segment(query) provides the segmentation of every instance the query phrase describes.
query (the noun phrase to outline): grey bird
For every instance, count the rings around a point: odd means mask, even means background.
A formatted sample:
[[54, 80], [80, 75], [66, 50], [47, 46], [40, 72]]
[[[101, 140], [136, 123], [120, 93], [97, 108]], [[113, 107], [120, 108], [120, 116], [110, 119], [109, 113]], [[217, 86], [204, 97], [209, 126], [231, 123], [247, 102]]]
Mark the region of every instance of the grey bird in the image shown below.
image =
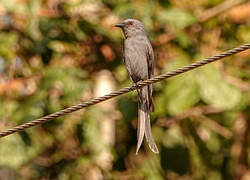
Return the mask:
[[[135, 19], [127, 19], [122, 22], [115, 25], [117, 27], [121, 28], [125, 37], [123, 53], [124, 53], [124, 62], [130, 78], [135, 84], [140, 81], [148, 79], [152, 77], [154, 70], [154, 52], [145, 32], [143, 24], [139, 21]], [[154, 111], [154, 107], [152, 99], [152, 83], [139, 89], [137, 89], [139, 97], [138, 110], [138, 117], [137, 140], [138, 138], [136, 152], [137, 155], [143, 140], [145, 134], [148, 143], [151, 150], [155, 153], [159, 153], [158, 149], [156, 145], [151, 132], [150, 117], [150, 111], [152, 112]]]

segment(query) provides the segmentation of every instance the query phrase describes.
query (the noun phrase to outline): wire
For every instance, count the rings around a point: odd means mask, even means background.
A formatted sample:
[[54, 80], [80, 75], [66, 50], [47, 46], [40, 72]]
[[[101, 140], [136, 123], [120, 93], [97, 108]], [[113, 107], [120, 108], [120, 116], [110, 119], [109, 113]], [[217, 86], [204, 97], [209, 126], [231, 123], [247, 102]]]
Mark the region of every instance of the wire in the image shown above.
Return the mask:
[[147, 85], [150, 84], [158, 82], [180, 74], [191, 70], [207, 64], [221, 59], [225, 57], [233, 55], [246, 50], [250, 48], [250, 44], [246, 44], [230, 50], [229, 50], [217, 55], [201, 60], [203, 61], [196, 62], [178, 69], [174, 71], [154, 77], [150, 79], [137, 83], [137, 85], [134, 85], [130, 87], [127, 87], [103, 96], [95, 98], [91, 100], [86, 102], [82, 102], [78, 104], [59, 111], [49, 115], [43, 117], [24, 124], [16, 126], [7, 130], [0, 132], [0, 138], [12, 134], [16, 132], [22, 131], [28, 128], [41, 124], [59, 117], [63, 115], [68, 114], [86, 107], [94, 105], [112, 98], [129, 92], [134, 90], [138, 87], [142, 87]]

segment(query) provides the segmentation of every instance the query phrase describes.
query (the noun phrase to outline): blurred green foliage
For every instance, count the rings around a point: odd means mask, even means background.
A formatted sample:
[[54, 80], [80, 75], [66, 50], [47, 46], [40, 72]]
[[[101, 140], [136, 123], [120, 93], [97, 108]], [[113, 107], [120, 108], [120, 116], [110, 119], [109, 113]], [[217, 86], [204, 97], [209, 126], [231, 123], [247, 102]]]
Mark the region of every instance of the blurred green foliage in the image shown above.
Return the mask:
[[[249, 150], [250, 84], [250, 53], [247, 51], [210, 65], [192, 71], [159, 83], [154, 84], [154, 92], [155, 112], [151, 114], [153, 134], [160, 150], [160, 155], [152, 154], [146, 145], [140, 150], [139, 155], [135, 157], [137, 106], [137, 96], [135, 92], [119, 97], [111, 101], [79, 111], [16, 134], [5, 137], [0, 140], [0, 179], [147, 179], [249, 179], [249, 168], [250, 158]], [[181, 0], [138, 0], [132, 1], [124, 0], [0, 0], [0, 131], [33, 120], [99, 95], [98, 80], [105, 76], [97, 74], [105, 69], [112, 78], [111, 82], [100, 80], [101, 83], [113, 83], [116, 90], [130, 84], [122, 58], [122, 32], [113, 25], [125, 18], [139, 18], [144, 24], [155, 53], [155, 73], [161, 74], [217, 53], [250, 42], [250, 4], [246, 1], [201, 0], [197, 1]], [[223, 3], [230, 8], [218, 8]]]

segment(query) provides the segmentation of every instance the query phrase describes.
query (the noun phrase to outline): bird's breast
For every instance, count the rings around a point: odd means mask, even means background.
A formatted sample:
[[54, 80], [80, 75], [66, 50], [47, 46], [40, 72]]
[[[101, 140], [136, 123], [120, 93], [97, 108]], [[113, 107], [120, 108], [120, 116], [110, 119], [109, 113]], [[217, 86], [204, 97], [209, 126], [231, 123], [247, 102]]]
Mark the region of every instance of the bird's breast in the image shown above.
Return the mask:
[[124, 49], [124, 57], [125, 63], [127, 67], [128, 71], [130, 75], [134, 81], [144, 80], [147, 79], [148, 75], [148, 69], [146, 51], [146, 45], [144, 41], [143, 43], [143, 39], [138, 39], [135, 38], [131, 39], [127, 39], [125, 40]]

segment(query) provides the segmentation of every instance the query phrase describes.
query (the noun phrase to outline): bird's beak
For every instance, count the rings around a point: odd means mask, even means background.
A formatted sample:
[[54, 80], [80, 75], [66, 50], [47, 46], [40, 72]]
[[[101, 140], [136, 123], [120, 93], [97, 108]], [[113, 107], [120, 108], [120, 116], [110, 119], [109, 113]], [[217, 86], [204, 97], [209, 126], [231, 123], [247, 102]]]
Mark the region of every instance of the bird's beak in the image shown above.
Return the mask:
[[120, 28], [124, 27], [125, 24], [121, 22], [122, 23], [115, 24], [115, 27], [119, 27]]

